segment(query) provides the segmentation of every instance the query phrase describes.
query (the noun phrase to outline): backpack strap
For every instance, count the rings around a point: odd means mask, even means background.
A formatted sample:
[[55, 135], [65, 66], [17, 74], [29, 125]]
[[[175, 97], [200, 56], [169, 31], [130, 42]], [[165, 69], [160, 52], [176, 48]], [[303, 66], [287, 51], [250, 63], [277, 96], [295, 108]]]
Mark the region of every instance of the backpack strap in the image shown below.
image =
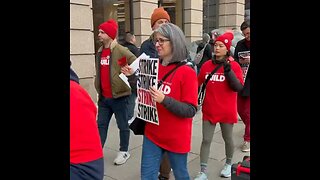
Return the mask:
[[203, 102], [205, 94], [205, 89], [207, 84], [209, 80], [212, 76], [223, 64], [224, 63], [220, 63], [219, 65], [215, 67], [213, 71], [208, 75], [204, 83], [202, 84], [201, 89], [198, 94], [198, 105], [201, 106]]

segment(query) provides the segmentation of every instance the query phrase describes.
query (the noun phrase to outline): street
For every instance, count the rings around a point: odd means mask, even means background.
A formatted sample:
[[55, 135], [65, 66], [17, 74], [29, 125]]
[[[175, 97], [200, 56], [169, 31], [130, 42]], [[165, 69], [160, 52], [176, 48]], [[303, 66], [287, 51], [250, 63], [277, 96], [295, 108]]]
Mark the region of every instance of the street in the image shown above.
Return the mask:
[[[131, 156], [125, 164], [118, 166], [114, 165], [113, 161], [117, 154], [119, 147], [119, 136], [118, 129], [113, 115], [111, 120], [109, 129], [108, 136], [106, 143], [104, 147], [104, 151], [105, 173], [104, 180], [140, 180], [140, 168], [141, 160], [142, 140], [142, 136], [136, 136], [131, 131], [129, 150]], [[220, 127], [221, 126], [217, 125], [211, 145], [211, 149], [208, 162], [208, 180], [229, 180], [232, 178], [223, 178], [219, 176], [225, 162], [224, 142], [222, 138]], [[194, 118], [193, 123], [192, 145], [191, 150], [188, 156], [188, 167], [190, 178], [193, 180], [200, 170], [200, 149], [202, 138], [202, 123], [201, 119], [202, 113], [198, 112]], [[242, 121], [238, 121], [238, 123], [234, 125], [233, 133], [235, 148], [233, 159], [232, 163], [236, 163], [242, 160], [243, 156], [250, 155], [250, 152], [245, 153], [240, 151], [240, 146], [243, 140], [244, 126]], [[171, 172], [170, 180], [174, 180], [173, 172]]]

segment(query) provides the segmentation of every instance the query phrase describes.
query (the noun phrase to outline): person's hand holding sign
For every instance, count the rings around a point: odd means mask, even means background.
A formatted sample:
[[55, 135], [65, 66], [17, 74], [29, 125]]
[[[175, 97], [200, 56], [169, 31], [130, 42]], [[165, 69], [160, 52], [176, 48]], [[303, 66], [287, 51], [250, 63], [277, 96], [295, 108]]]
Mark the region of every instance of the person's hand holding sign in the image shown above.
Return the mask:
[[125, 74], [123, 75], [129, 76], [133, 74], [134, 72], [132, 68], [127, 64], [126, 65], [121, 67], [121, 73]]
[[156, 102], [160, 103], [164, 100], [165, 96], [162, 92], [158, 90], [154, 87], [150, 86], [149, 88], [152, 99]]
[[250, 62], [250, 55], [245, 55], [247, 56], [241, 55], [239, 59], [240, 64], [249, 64]]

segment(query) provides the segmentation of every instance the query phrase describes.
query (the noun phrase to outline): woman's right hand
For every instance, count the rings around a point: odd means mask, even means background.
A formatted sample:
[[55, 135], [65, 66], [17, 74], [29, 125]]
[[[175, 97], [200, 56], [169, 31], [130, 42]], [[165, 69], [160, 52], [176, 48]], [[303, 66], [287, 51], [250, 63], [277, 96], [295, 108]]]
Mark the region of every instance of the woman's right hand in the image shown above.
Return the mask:
[[161, 91], [156, 88], [152, 86], [149, 87], [149, 91], [150, 93], [152, 98], [155, 102], [162, 103], [163, 99], [164, 101], [165, 96]]

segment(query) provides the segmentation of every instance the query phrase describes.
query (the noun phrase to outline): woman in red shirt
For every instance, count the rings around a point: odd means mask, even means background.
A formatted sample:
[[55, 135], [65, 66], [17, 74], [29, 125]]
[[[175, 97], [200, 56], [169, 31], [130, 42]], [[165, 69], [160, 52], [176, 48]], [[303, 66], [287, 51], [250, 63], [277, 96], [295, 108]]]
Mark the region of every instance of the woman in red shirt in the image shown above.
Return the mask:
[[[187, 167], [187, 155], [191, 148], [192, 118], [196, 114], [197, 100], [197, 81], [196, 72], [190, 66], [184, 65], [177, 69], [167, 77], [159, 88], [159, 90], [154, 87], [150, 87], [150, 94], [156, 103], [159, 120], [159, 125], [147, 123], [145, 129], [145, 134], [143, 142], [141, 166], [141, 180], [157, 179], [161, 159], [164, 152], [167, 152], [175, 179], [186, 180], [190, 179]], [[179, 63], [188, 59], [188, 52], [186, 46], [185, 36], [179, 27], [171, 23], [167, 23], [155, 30], [153, 36], [154, 43], [158, 53], [160, 61], [158, 75], [158, 80], [160, 80], [172, 69]]]
[[[189, 174], [187, 168], [187, 157], [191, 147], [192, 121], [192, 117], [196, 114], [197, 100], [197, 80], [196, 73], [189, 65], [182, 65], [173, 71], [163, 82], [159, 89], [155, 87], [150, 86], [149, 91], [152, 98], [156, 103], [157, 112], [160, 124], [146, 123], [143, 141], [141, 167], [141, 180], [154, 180], [158, 179], [158, 174], [161, 160], [165, 152], [167, 153], [175, 178], [181, 180], [190, 180]], [[160, 59], [158, 74], [158, 80], [160, 80], [169, 72], [180, 63], [187, 63], [188, 53], [184, 34], [179, 27], [171, 23], [165, 23], [153, 32], [153, 41], [157, 50]], [[123, 67], [122, 72], [127, 75], [130, 74], [125, 72]]]
[[222, 177], [231, 177], [231, 163], [234, 150], [234, 146], [232, 137], [233, 133], [233, 127], [234, 123], [237, 123], [237, 93], [243, 88], [243, 80], [241, 68], [238, 63], [234, 61], [230, 54], [230, 47], [232, 42], [233, 36], [232, 32], [227, 32], [216, 39], [214, 43], [214, 54], [213, 59], [204, 63], [200, 70], [198, 77], [198, 85], [200, 86], [215, 67], [222, 63], [223, 63], [223, 68], [219, 68], [212, 76], [208, 82], [206, 87], [205, 96], [202, 107], [203, 121], [202, 132], [203, 136], [200, 153], [200, 163], [201, 171], [198, 175], [195, 180], [203, 180], [207, 179], [207, 163], [210, 151], [210, 147], [217, 122], [220, 123], [223, 138], [225, 142], [226, 158], [226, 163], [221, 173]]

